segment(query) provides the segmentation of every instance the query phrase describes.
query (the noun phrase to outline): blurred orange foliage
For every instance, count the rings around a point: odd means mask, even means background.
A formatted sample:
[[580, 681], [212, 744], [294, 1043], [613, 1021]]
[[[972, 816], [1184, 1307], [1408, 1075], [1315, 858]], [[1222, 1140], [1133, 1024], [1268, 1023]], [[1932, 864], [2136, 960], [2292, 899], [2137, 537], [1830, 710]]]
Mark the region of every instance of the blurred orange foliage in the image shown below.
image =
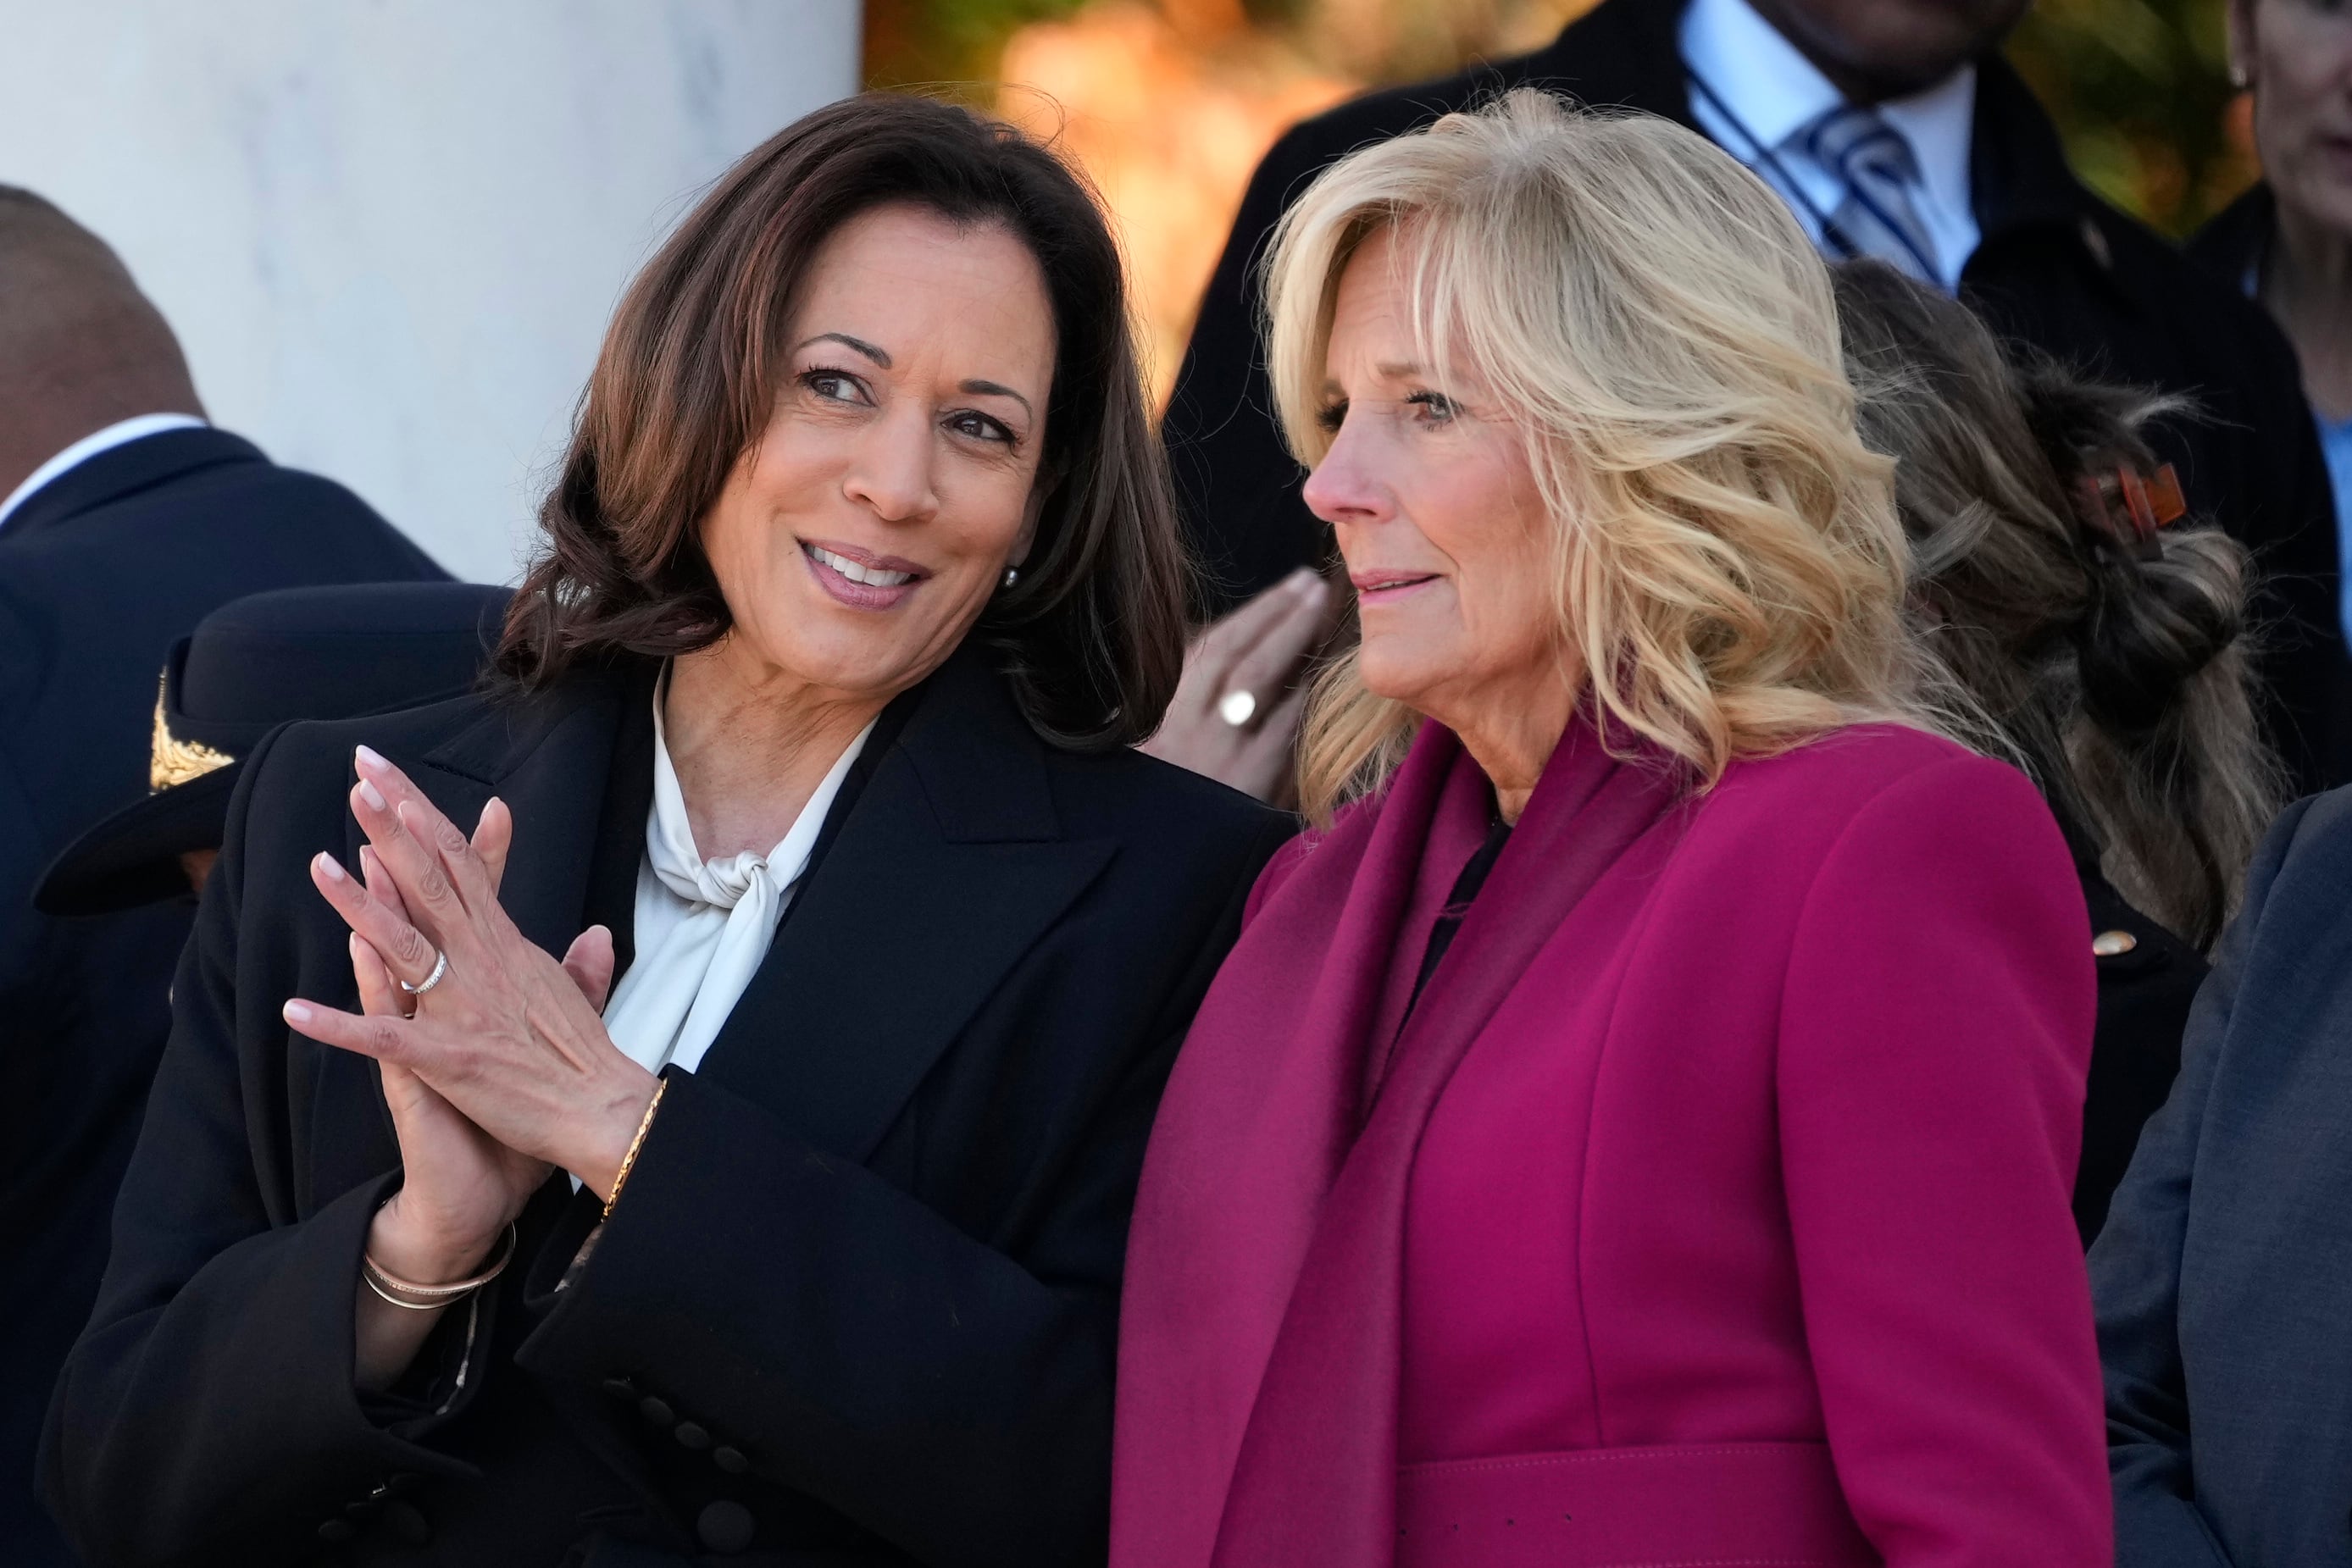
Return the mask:
[[[989, 108], [1063, 148], [1096, 182], [1127, 251], [1153, 391], [1163, 399], [1177, 369], [1197, 306], [1250, 174], [1267, 146], [1288, 125], [1365, 88], [1448, 74], [1470, 61], [1540, 47], [1593, 0], [865, 0], [867, 84], [920, 88]], [[2079, 172], [2102, 193], [2172, 234], [2186, 233], [2253, 177], [2242, 99], [2232, 100], [2221, 52], [2221, 0], [2039, 0], [2009, 51], [2055, 115]]]

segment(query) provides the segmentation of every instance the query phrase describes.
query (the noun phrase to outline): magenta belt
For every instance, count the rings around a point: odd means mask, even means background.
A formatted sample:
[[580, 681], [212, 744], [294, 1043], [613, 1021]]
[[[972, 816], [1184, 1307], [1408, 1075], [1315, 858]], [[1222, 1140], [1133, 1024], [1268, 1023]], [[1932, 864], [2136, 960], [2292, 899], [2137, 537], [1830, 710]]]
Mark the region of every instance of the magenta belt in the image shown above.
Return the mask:
[[1406, 1465], [1399, 1469], [1397, 1568], [1879, 1568], [1881, 1561], [1853, 1520], [1825, 1445], [1807, 1442], [1757, 1442], [1563, 1451]]

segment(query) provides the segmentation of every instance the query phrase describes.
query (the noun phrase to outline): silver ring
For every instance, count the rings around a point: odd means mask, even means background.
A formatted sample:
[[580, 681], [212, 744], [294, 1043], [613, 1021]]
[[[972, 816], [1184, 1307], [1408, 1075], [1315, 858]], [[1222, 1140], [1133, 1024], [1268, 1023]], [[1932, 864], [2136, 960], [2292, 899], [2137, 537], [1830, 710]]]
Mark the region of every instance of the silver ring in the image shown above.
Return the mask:
[[1247, 726], [1257, 711], [1258, 702], [1255, 694], [1244, 687], [1226, 692], [1219, 700], [1217, 709], [1219, 716], [1228, 726], [1238, 729]]
[[446, 951], [437, 951], [436, 963], [431, 972], [422, 983], [413, 985], [402, 979], [397, 982], [403, 989], [412, 995], [420, 996], [431, 990], [446, 977], [449, 967]]

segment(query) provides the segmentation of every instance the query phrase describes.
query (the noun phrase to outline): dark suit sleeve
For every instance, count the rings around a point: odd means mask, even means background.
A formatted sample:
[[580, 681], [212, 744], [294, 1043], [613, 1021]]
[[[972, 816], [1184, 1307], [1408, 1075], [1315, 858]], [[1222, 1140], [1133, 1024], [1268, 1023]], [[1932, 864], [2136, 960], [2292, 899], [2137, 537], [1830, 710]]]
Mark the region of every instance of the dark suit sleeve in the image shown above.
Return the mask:
[[2254, 859], [2242, 911], [2225, 939], [2215, 970], [2200, 992], [2184, 1040], [2182, 1068], [2167, 1104], [2149, 1121], [2088, 1260], [2104, 1372], [2119, 1563], [2137, 1568], [2229, 1568], [2193, 1499], [2189, 1408], [2178, 1333], [2180, 1271], [2190, 1213], [2192, 1176], [2216, 1072], [2268, 893], [2310, 801], [2288, 808]]
[[1227, 243], [1205, 292], [1162, 425], [1187, 536], [1207, 575], [1205, 609], [1214, 616], [1263, 591], [1297, 566], [1318, 562], [1324, 553], [1322, 528], [1299, 498], [1304, 471], [1288, 451], [1276, 421], [1259, 330], [1259, 267], [1274, 225], [1325, 161], [1311, 146], [1312, 120], [1276, 141], [1253, 176]]
[[236, 994], [282, 987], [260, 955], [238, 952], [247, 820], [257, 785], [266, 785], [272, 738], [256, 750], [230, 809], [226, 842], [174, 983], [173, 1029], [114, 1216], [113, 1249], [94, 1314], [68, 1360], [50, 1406], [40, 1460], [41, 1488], [69, 1537], [91, 1562], [125, 1565], [224, 1559], [260, 1563], [318, 1549], [320, 1525], [396, 1470], [466, 1475], [472, 1469], [411, 1442], [432, 1419], [380, 1425], [353, 1385], [353, 1301], [366, 1231], [390, 1181], [358, 1186], [298, 1219], [279, 1173], [263, 1169], [256, 1151], [282, 1139], [283, 1083], [247, 1081], [236, 1054]]
[[1118, 1294], [1129, 1213], [1152, 1117], [1174, 1055], [1214, 969], [1235, 936], [1248, 884], [1287, 826], [1269, 821], [1213, 918], [1201, 923], [1195, 957], [1098, 1103], [1031, 1234], [1001, 1249], [971, 1236], [864, 1166], [828, 1155], [793, 1137], [772, 1115], [713, 1084], [675, 1071], [623, 1197], [580, 1271], [517, 1358], [542, 1375], [595, 1381], [625, 1376], [744, 1451], [756, 1473], [815, 1497], [926, 1563], [949, 1567], [1099, 1562], [1106, 1549]]

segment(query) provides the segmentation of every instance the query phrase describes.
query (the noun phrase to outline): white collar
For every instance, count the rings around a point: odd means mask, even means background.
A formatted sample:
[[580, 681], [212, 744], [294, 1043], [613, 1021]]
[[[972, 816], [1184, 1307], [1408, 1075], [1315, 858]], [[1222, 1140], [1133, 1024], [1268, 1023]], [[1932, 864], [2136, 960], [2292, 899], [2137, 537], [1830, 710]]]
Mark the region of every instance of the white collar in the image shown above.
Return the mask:
[[5, 527], [8, 517], [37, 492], [74, 467], [103, 453], [147, 436], [182, 429], [205, 427], [205, 420], [184, 413], [153, 413], [133, 417], [112, 423], [78, 440], [43, 463], [0, 502], [0, 527]]
[[[1738, 123], [1761, 141], [1765, 151], [1778, 152], [1800, 130], [1844, 101], [1839, 90], [1804, 55], [1746, 0], [1691, 0], [1680, 25], [1679, 42], [1685, 68], [1718, 97]], [[1976, 70], [1970, 63], [1924, 91], [1878, 103], [1876, 110], [1909, 141], [1929, 198], [1955, 214], [1970, 213], [1969, 171]], [[1730, 148], [1744, 162], [1757, 160], [1755, 148]]]
[[[1768, 151], [1776, 151], [1800, 130], [1843, 102], [1843, 95], [1803, 54], [1745, 0], [1692, 0], [1681, 21], [1679, 41], [1685, 68], [1718, 97], [1732, 117]], [[1744, 162], [1756, 158], [1757, 149], [1742, 147], [1730, 150]]]
[[746, 851], [719, 861], [704, 858], [695, 841], [686, 803], [667, 742], [665, 709], [668, 673], [666, 669], [653, 694], [654, 792], [648, 817], [647, 851], [649, 862], [662, 881], [681, 897], [731, 908], [735, 895], [734, 887], [762, 869], [779, 890], [791, 888], [804, 873], [824, 823], [852, 767], [879, 720], [870, 721], [846, 746], [795, 818], [782, 839], [764, 854]]

